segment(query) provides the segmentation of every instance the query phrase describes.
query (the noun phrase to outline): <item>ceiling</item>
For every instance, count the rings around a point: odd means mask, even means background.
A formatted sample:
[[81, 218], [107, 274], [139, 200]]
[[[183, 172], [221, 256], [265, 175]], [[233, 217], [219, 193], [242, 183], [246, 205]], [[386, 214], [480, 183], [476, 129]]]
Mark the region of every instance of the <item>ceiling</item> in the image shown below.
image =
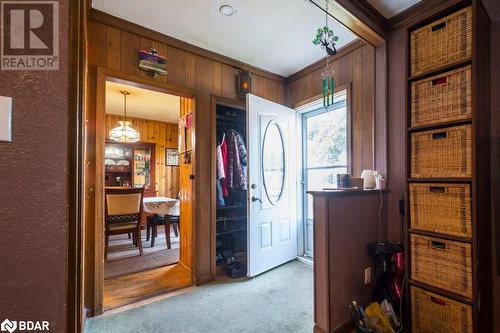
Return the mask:
[[390, 18], [398, 14], [412, 6], [420, 2], [422, 0], [366, 0], [385, 17]]
[[[136, 0], [93, 0], [92, 4], [93, 8], [206, 49], [272, 72], [287, 77], [325, 56], [325, 51], [312, 44], [317, 28], [325, 24], [325, 14], [308, 1], [304, 0], [156, 0], [141, 1]], [[357, 37], [330, 17], [329, 24], [339, 38], [337, 48], [347, 45]], [[218, 9], [223, 5], [232, 5], [237, 12], [232, 16], [222, 16]]]
[[124, 98], [120, 91], [127, 91], [131, 94], [127, 96], [127, 116], [173, 123], [177, 123], [180, 115], [180, 97], [167, 94], [123, 84], [107, 81], [106, 84], [106, 114], [124, 115]]

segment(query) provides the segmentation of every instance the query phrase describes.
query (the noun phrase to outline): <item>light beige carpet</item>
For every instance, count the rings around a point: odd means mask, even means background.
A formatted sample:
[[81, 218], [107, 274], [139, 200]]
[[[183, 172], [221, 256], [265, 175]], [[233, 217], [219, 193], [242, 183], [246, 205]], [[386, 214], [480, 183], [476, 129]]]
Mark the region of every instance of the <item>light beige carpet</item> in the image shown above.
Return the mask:
[[87, 319], [84, 333], [240, 333], [313, 333], [313, 274], [311, 268], [298, 262], [292, 262], [250, 279], [226, 280], [205, 285], [185, 293], [124, 311]]
[[108, 252], [108, 259], [105, 263], [104, 268], [104, 278], [107, 279], [147, 270], [177, 263], [179, 260], [179, 237], [175, 237], [174, 233], [171, 231], [171, 249], [167, 249], [166, 241], [163, 226], [158, 226], [158, 235], [155, 240], [155, 245], [151, 248], [151, 242], [146, 240], [146, 231], [142, 230], [142, 240], [144, 255], [140, 257], [138, 247], [134, 246], [131, 239], [125, 234], [112, 236], [110, 238]]

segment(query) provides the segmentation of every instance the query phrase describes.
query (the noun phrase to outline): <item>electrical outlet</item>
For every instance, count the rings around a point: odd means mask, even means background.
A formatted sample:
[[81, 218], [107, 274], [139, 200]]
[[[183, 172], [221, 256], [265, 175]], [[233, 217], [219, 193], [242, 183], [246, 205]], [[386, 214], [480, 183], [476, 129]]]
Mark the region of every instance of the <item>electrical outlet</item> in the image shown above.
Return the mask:
[[371, 267], [370, 269], [369, 267], [365, 269], [364, 274], [365, 285], [369, 284], [370, 282], [371, 284]]

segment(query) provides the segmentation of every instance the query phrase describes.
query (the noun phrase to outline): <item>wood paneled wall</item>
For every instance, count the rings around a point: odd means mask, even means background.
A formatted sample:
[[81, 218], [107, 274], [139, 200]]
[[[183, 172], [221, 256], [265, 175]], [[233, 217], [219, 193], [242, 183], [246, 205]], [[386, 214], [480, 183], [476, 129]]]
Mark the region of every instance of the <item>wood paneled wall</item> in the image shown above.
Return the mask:
[[[373, 47], [360, 41], [358, 41], [338, 53], [330, 62], [331, 67], [335, 69], [335, 83], [337, 87], [351, 84], [351, 97], [352, 155], [352, 168], [354, 176], [359, 177], [363, 169], [374, 169], [374, 135], [375, 89], [375, 51]], [[317, 66], [322, 63], [316, 63], [296, 74], [291, 77], [288, 86], [288, 101], [291, 106], [300, 105], [323, 93], [321, 73], [327, 65]]]
[[[210, 265], [213, 259], [210, 254], [210, 227], [209, 218], [213, 203], [205, 192], [210, 185], [213, 172], [210, 167], [211, 155], [210, 139], [215, 126], [210, 126], [211, 96], [215, 95], [233, 99], [237, 99], [235, 77], [240, 68], [249, 69], [252, 76], [252, 93], [277, 103], [294, 106], [321, 93], [321, 74], [323, 64], [314, 64], [287, 79], [228, 58], [212, 53], [106, 14], [94, 12], [88, 23], [88, 31], [89, 71], [87, 83], [87, 106], [86, 110], [87, 134], [91, 136], [95, 129], [96, 72], [98, 67], [106, 68], [113, 71], [144, 82], [157, 81], [191, 91], [196, 95], [196, 111], [195, 120], [196, 146], [194, 170], [196, 191], [193, 195], [196, 199], [196, 206], [193, 211], [195, 224], [193, 228], [194, 232], [193, 266], [196, 282], [203, 282], [211, 279]], [[359, 175], [363, 169], [372, 169], [374, 162], [374, 151], [373, 146], [374, 126], [375, 53], [373, 47], [358, 41], [333, 58], [332, 64], [336, 71], [336, 84], [340, 86], [350, 84], [352, 96], [352, 139], [353, 169], [354, 175]], [[168, 59], [168, 75], [151, 78], [138, 68], [137, 50], [151, 47], [153, 43], [156, 49]], [[93, 258], [93, 240], [90, 236], [87, 240], [86, 256]], [[92, 199], [87, 199], [86, 212], [90, 214], [94, 206]], [[91, 178], [94, 171], [93, 163], [87, 163], [87, 175]], [[87, 161], [95, 160], [95, 152], [89, 150]], [[89, 282], [90, 287], [86, 291], [86, 295], [93, 295], [93, 282]], [[93, 224], [87, 224], [88, 236], [93, 234]], [[92, 276], [93, 269], [89, 262], [86, 271]], [[85, 186], [92, 185], [89, 179]]]
[[[127, 120], [131, 121], [134, 129], [139, 132], [141, 142], [156, 144], [155, 159], [155, 188], [158, 196], [164, 196], [172, 198], [176, 198], [179, 191], [179, 167], [175, 166], [165, 166], [165, 148], [173, 148], [177, 149], [178, 145], [178, 123], [169, 123], [151, 120], [127, 117]], [[106, 114], [106, 134], [113, 128], [117, 126], [118, 121], [124, 120], [124, 117], [116, 115]]]
[[[209, 217], [212, 204], [206, 190], [210, 185], [213, 172], [209, 166], [211, 153], [210, 140], [213, 129], [210, 125], [211, 95], [217, 95], [233, 99], [237, 98], [235, 78], [239, 68], [251, 70], [253, 94], [285, 105], [285, 87], [286, 81], [283, 77], [257, 69], [239, 62], [195, 47], [150, 30], [105, 14], [91, 16], [88, 22], [88, 68], [86, 108], [85, 114], [88, 148], [86, 152], [85, 185], [87, 195], [85, 201], [86, 222], [85, 269], [86, 274], [85, 293], [85, 306], [91, 310], [95, 307], [94, 300], [94, 269], [92, 260], [94, 256], [94, 232], [95, 224], [91, 217], [95, 209], [95, 202], [92, 189], [95, 178], [95, 153], [94, 149], [96, 96], [97, 68], [102, 67], [142, 81], [157, 81], [191, 91], [196, 95], [195, 131], [197, 135], [194, 171], [196, 175], [196, 193], [190, 195], [196, 197], [196, 206], [193, 213], [196, 225], [193, 225], [195, 246], [193, 250], [194, 258], [193, 267], [196, 281], [205, 281], [211, 278], [210, 271], [211, 262], [210, 249], [210, 228]], [[151, 78], [138, 68], [137, 50], [151, 47], [153, 43], [156, 49], [168, 59], [168, 75]], [[187, 178], [185, 182], [193, 182]]]

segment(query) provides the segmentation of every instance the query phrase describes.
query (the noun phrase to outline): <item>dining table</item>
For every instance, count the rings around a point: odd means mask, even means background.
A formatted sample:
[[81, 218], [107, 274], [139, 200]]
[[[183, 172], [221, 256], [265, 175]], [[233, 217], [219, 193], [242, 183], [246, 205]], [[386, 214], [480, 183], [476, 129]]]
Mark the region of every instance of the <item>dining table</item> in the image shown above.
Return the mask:
[[144, 197], [143, 200], [143, 210], [145, 213], [161, 215], [162, 216], [166, 215], [175, 216], [180, 216], [180, 201], [177, 199], [166, 197]]
[[[171, 247], [170, 234], [170, 230], [171, 220], [176, 217], [177, 222], [180, 215], [180, 200], [167, 197], [144, 197], [143, 200], [143, 211], [146, 213], [151, 214], [162, 217], [161, 221], [165, 228], [165, 236], [167, 244], [167, 248], [170, 249]], [[151, 246], [154, 247], [154, 240], [156, 236], [156, 227], [157, 223], [151, 223], [154, 225], [151, 225], [153, 232], [151, 236]], [[150, 221], [148, 222], [147, 229], [147, 238], [149, 238]]]

